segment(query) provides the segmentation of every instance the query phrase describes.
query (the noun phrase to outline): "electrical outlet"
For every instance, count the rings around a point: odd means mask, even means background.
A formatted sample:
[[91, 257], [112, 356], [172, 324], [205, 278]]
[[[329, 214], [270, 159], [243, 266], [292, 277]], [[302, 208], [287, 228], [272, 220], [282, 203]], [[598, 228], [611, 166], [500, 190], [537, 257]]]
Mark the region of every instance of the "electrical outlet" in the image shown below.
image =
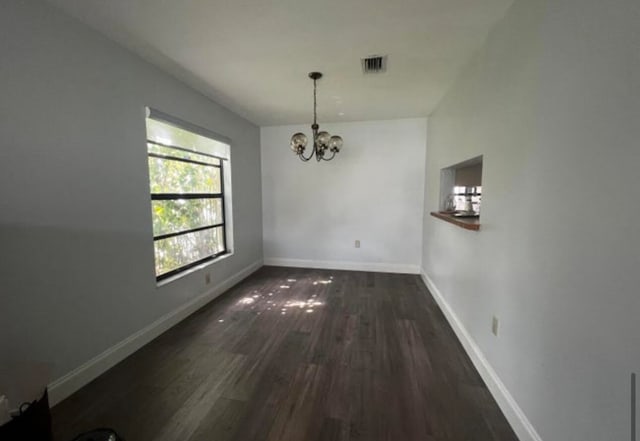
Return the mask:
[[211, 280], [211, 278], [209, 273], [208, 273], [206, 274], [205, 275], [205, 284], [210, 284]]
[[491, 325], [492, 333], [496, 336], [498, 336], [499, 328], [499, 319], [495, 316], [493, 316], [492, 321], [492, 327]]
[[355, 248], [360, 248], [360, 240], [355, 240]]

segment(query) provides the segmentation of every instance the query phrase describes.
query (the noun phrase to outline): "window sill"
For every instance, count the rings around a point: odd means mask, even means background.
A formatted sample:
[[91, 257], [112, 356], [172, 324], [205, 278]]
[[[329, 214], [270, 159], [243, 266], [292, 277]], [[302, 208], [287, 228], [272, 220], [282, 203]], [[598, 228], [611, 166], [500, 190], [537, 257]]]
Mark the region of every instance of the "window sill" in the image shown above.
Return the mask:
[[431, 216], [435, 217], [444, 221], [450, 223], [467, 230], [476, 231], [480, 231], [480, 222], [479, 218], [459, 218], [452, 216], [452, 213], [444, 212], [430, 212]]
[[231, 251], [222, 255], [211, 261], [209, 261], [183, 271], [175, 275], [162, 280], [156, 282], [156, 288], [160, 288], [175, 281], [207, 267], [215, 264], [230, 257], [234, 254], [233, 251]]

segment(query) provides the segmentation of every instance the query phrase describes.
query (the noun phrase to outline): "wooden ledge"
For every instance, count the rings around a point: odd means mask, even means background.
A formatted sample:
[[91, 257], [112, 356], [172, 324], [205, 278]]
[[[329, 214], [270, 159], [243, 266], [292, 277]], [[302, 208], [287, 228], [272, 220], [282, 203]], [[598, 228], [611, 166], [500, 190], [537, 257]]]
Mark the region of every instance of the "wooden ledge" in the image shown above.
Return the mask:
[[469, 230], [476, 231], [480, 231], [480, 223], [479, 218], [462, 218], [454, 217], [451, 213], [443, 212], [430, 212], [431, 216], [435, 217], [442, 220], [453, 224], [459, 227]]

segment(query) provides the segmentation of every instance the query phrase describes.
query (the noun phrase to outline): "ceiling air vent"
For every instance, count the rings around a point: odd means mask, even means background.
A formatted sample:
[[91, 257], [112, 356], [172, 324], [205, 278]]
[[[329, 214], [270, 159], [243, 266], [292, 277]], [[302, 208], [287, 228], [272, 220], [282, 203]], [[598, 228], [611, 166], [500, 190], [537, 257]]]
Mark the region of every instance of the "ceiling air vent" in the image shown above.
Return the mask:
[[361, 59], [363, 74], [375, 74], [382, 73], [386, 72], [387, 66], [387, 56], [379, 56], [376, 55], [367, 57]]

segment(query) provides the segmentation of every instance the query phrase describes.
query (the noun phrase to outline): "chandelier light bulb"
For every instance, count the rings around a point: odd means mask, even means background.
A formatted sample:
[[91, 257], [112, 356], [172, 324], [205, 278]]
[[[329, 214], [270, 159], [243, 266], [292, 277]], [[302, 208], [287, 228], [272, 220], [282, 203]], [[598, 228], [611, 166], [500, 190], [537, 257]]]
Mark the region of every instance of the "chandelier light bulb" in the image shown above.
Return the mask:
[[297, 154], [304, 152], [307, 144], [307, 137], [305, 134], [298, 132], [293, 135], [291, 139], [290, 146], [293, 151]]
[[326, 150], [329, 146], [329, 142], [331, 138], [331, 136], [328, 132], [324, 131], [320, 132], [319, 132], [316, 138], [316, 142], [318, 146], [319, 147]]
[[339, 136], [334, 136], [336, 135], [332, 136], [331, 137], [329, 141], [328, 146], [331, 152], [335, 152], [335, 153], [339, 152], [343, 145], [343, 139]]

